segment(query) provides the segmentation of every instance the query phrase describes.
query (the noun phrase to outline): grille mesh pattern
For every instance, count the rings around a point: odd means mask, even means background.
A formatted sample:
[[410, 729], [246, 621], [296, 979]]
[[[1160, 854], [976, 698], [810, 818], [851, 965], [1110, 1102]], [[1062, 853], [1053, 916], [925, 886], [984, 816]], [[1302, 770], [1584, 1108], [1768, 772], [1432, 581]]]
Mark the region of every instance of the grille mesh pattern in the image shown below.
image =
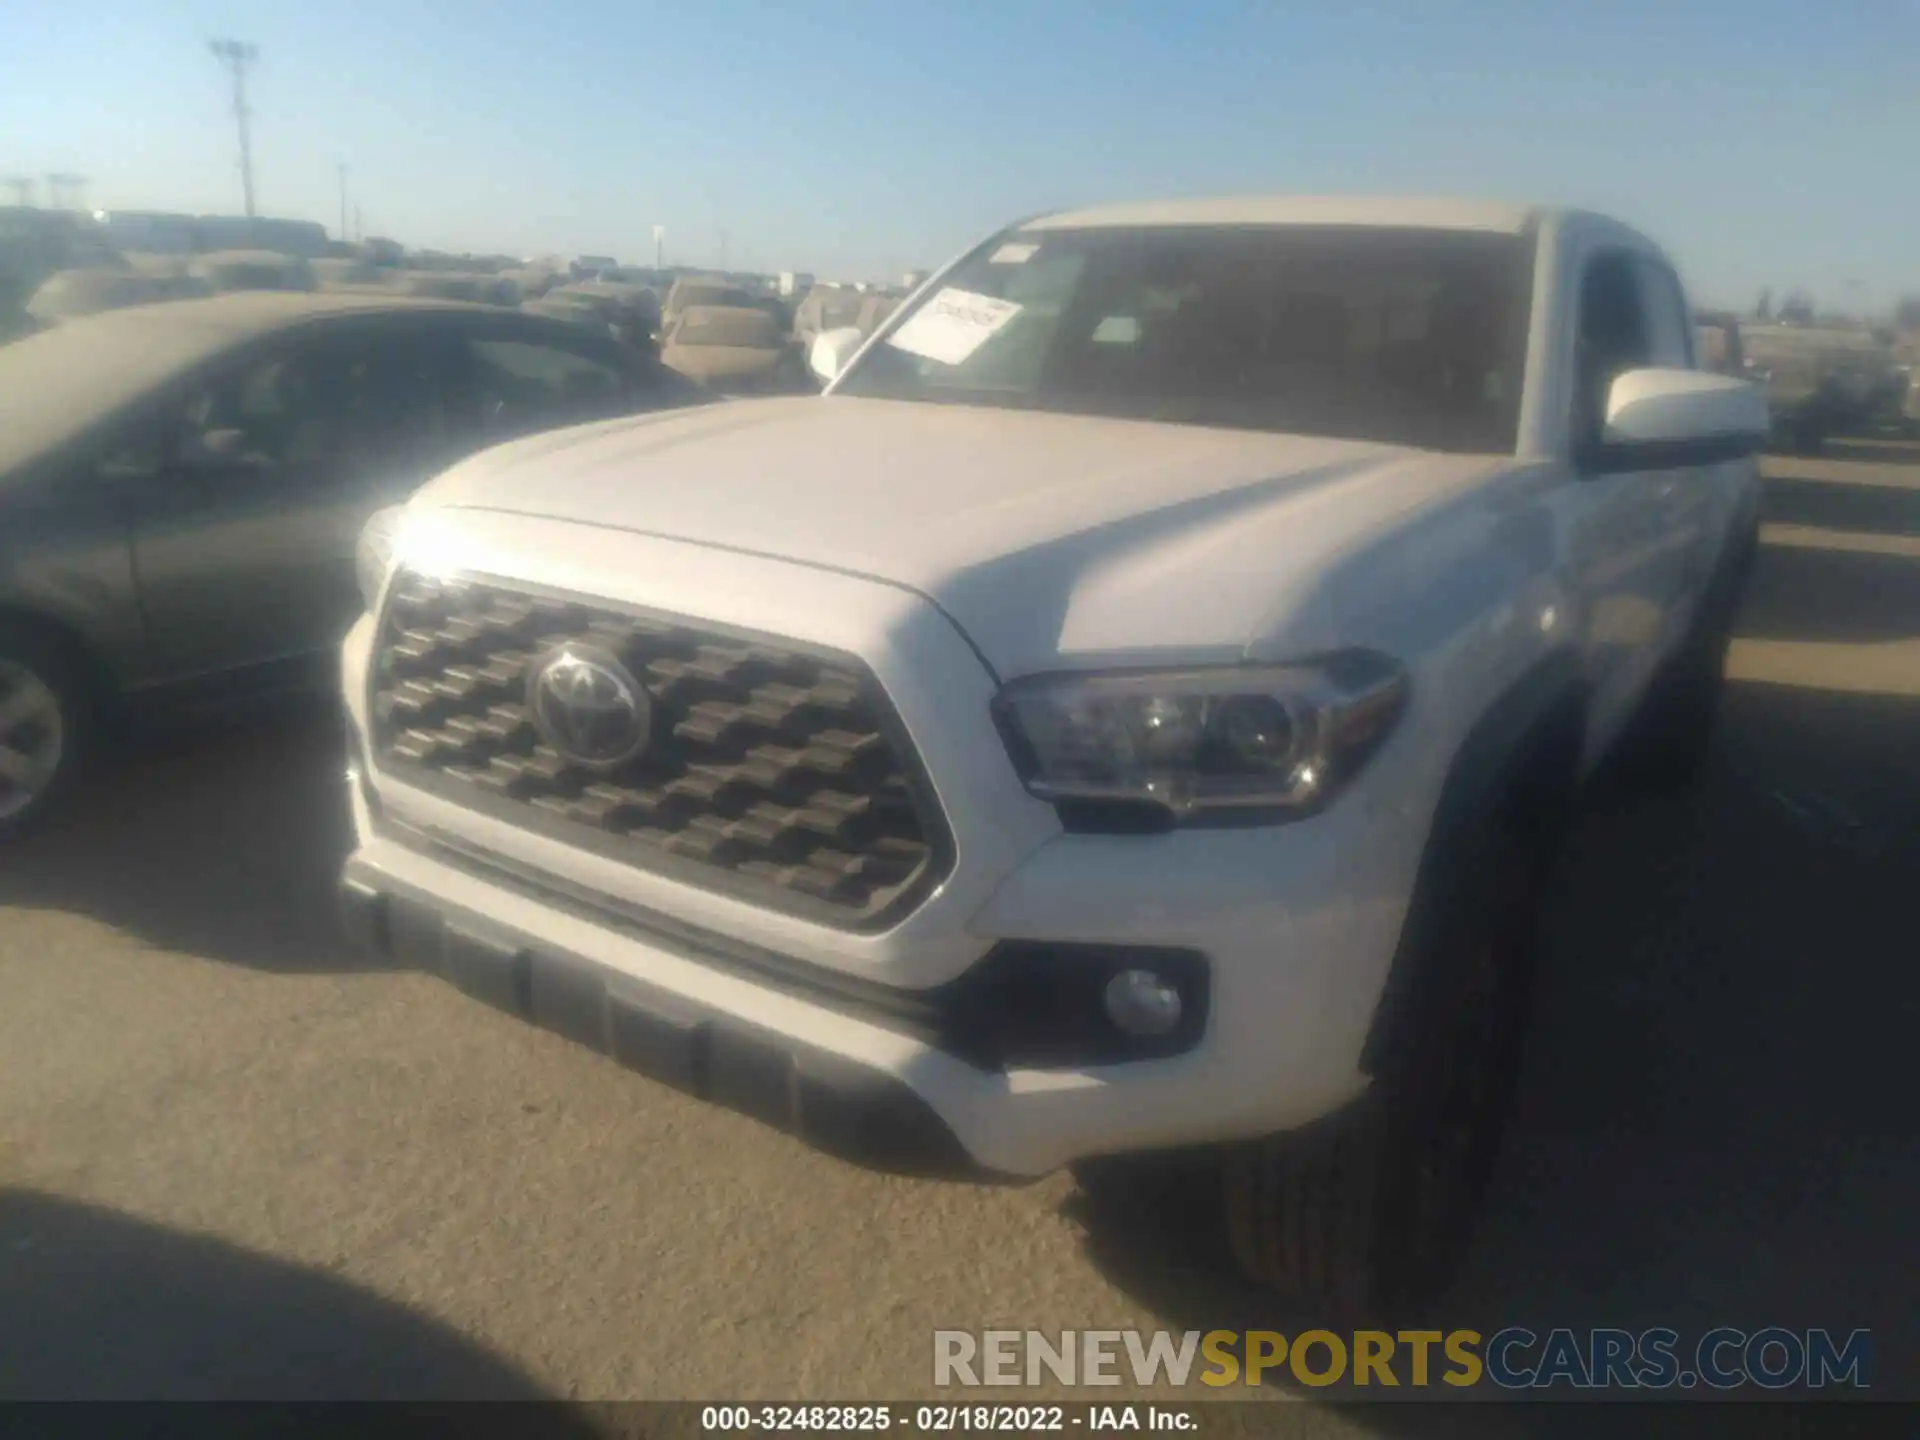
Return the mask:
[[[789, 908], [822, 908], [830, 921], [856, 925], [890, 916], [917, 901], [942, 879], [948, 847], [942, 819], [916, 795], [882, 718], [886, 701], [858, 660], [792, 649], [774, 640], [717, 633], [677, 619], [637, 615], [467, 580], [439, 580], [404, 572], [391, 585], [376, 657], [372, 710], [374, 747], [382, 768], [405, 779], [648, 869], [664, 869]], [[653, 706], [650, 746], [611, 773], [576, 766], [544, 742], [527, 708], [527, 681], [541, 655], [566, 642], [592, 644], [616, 654], [647, 691]]]

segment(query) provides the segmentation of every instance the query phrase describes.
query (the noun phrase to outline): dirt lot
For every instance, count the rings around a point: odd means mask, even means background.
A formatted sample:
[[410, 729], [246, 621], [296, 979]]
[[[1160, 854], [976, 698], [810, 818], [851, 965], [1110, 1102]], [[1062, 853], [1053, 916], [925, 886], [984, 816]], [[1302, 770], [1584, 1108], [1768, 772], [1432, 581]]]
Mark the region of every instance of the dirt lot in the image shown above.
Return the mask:
[[[818, 1157], [744, 1119], [688, 1101], [417, 976], [370, 970], [336, 942], [330, 890], [346, 841], [339, 757], [323, 724], [296, 724], [146, 762], [96, 787], [83, 809], [0, 862], [0, 1395], [799, 1397], [911, 1396], [928, 1392], [934, 1327], [1228, 1327], [1287, 1324], [1258, 1296], [1219, 1276], [1181, 1195], [1147, 1198], [1125, 1214], [1088, 1214], [1063, 1180], [1000, 1191], [875, 1177]], [[1718, 752], [1708, 783], [1685, 802], [1595, 795], [1565, 863], [1521, 1108], [1469, 1275], [1437, 1320], [1446, 1325], [1873, 1326], [1880, 1384], [1915, 1386], [1920, 1145], [1911, 1062], [1920, 1021], [1914, 892], [1920, 877], [1920, 449], [1860, 444], [1773, 466], [1763, 558], [1747, 605]], [[1319, 1433], [1398, 1431], [1393, 1411], [1341, 1411], [1290, 1406], [1289, 1429]]]

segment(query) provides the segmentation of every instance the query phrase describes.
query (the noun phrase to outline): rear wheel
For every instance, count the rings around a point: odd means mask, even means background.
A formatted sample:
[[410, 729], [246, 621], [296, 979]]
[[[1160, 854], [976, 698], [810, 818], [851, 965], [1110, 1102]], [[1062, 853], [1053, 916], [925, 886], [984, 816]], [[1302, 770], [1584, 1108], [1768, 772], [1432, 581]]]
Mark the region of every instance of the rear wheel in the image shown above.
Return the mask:
[[1238, 1266], [1252, 1279], [1325, 1311], [1356, 1318], [1443, 1289], [1466, 1246], [1497, 1147], [1517, 1068], [1545, 849], [1521, 824], [1489, 818], [1453, 870], [1444, 901], [1420, 944], [1418, 971], [1426, 980], [1416, 1033], [1356, 1106], [1315, 1125], [1230, 1149], [1224, 1160], [1224, 1194], [1228, 1236]]
[[17, 832], [38, 820], [71, 784], [81, 768], [91, 737], [90, 711], [83, 682], [60, 648], [35, 631], [0, 626], [0, 839]]

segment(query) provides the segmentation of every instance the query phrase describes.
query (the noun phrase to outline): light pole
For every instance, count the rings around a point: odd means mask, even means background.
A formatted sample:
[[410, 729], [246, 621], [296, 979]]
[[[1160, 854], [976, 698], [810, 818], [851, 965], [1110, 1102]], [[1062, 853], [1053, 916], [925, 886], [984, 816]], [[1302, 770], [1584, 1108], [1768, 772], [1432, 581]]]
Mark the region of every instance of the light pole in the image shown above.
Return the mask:
[[238, 131], [245, 212], [249, 219], [255, 218], [256, 213], [250, 143], [249, 112], [246, 101], [245, 74], [247, 67], [258, 60], [258, 47], [251, 44], [229, 39], [210, 41], [210, 51], [230, 69], [233, 88], [233, 105]]
[[657, 272], [664, 268], [664, 241], [666, 233], [666, 226], [657, 224], [652, 227], [655, 252], [655, 261], [654, 267]]
[[342, 243], [346, 243], [350, 238], [348, 232], [347, 177], [348, 166], [342, 161], [338, 167], [339, 195], [339, 237]]

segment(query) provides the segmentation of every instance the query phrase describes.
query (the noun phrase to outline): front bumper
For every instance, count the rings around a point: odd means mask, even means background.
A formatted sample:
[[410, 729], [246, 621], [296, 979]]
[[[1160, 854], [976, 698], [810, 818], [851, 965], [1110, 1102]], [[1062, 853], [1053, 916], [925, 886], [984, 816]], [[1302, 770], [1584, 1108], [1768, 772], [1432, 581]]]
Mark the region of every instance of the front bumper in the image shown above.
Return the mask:
[[[799, 614], [819, 633], [798, 636], [869, 658], [925, 760], [958, 841], [958, 864], [937, 891], [885, 933], [855, 934], [777, 913], [585, 852], [408, 786], [374, 768], [352, 791], [359, 845], [345, 867], [345, 900], [358, 932], [377, 948], [668, 1082], [751, 1113], [826, 1149], [884, 1168], [1034, 1177], [1084, 1157], [1240, 1138], [1299, 1126], [1343, 1106], [1367, 1085], [1361, 1055], [1396, 944], [1438, 781], [1434, 755], [1417, 746], [1388, 746], [1356, 790], [1304, 824], [1138, 836], [1063, 834], [1051, 810], [1020, 790], [986, 713], [991, 683], [945, 621], [921, 601], [828, 572], [783, 573], [776, 593], [758, 561], [618, 536], [603, 567], [586, 539], [567, 552], [586, 587], [666, 610], [684, 593], [736, 606], [728, 622], [781, 635]], [[1074, 1066], [986, 1064], [870, 1003], [849, 1004], [835, 985], [912, 1000], [968, 977], [991, 955], [1019, 942], [1094, 948], [1165, 947], [1204, 956], [1209, 990], [1204, 1033], [1175, 1056]], [[362, 622], [344, 648], [347, 705], [358, 748], [366, 744], [365, 681], [371, 622]], [[728, 962], [767, 955], [834, 985], [783, 985], [775, 967]], [[496, 572], [527, 575], [545, 552], [536, 540]]]
[[990, 1178], [971, 1158], [934, 1109], [909, 1086], [887, 1073], [752, 1024], [725, 1010], [698, 1004], [614, 968], [500, 937], [473, 918], [446, 909], [351, 865], [340, 884], [341, 912], [351, 936], [371, 952], [442, 977], [469, 996], [597, 1050], [647, 1077], [752, 1116], [833, 1155], [877, 1169], [914, 1175]]

